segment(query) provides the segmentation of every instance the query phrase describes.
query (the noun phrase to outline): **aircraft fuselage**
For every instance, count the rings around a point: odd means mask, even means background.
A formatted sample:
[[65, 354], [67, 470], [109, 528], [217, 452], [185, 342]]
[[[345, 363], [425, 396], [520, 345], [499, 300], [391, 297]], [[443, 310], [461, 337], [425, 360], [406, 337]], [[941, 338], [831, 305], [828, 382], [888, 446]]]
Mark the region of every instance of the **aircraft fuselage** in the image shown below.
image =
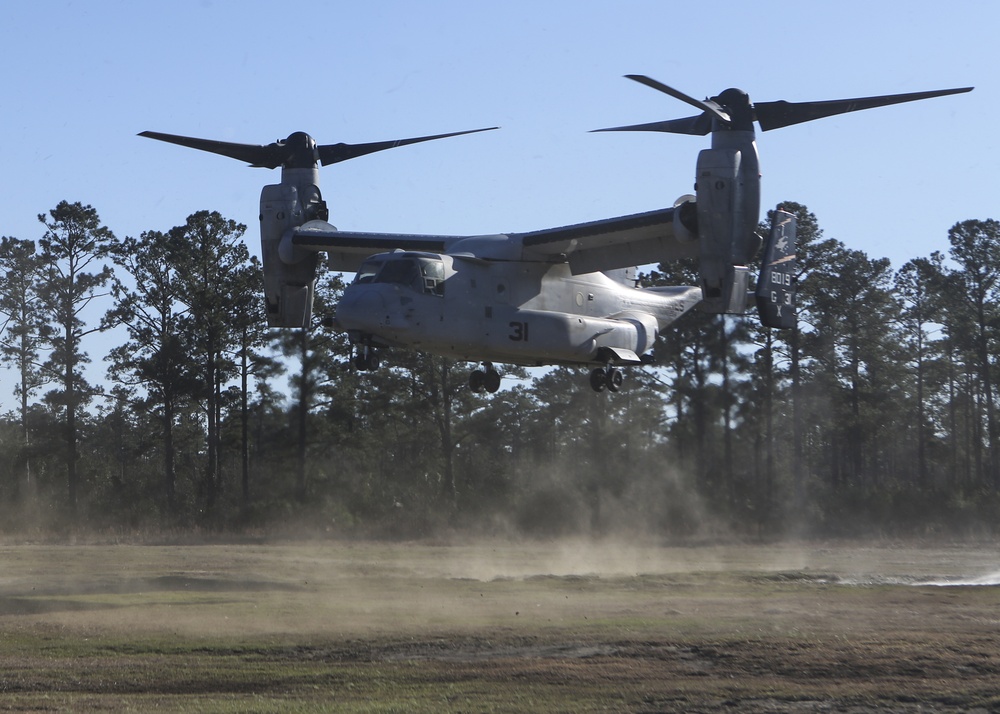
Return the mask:
[[337, 309], [337, 323], [357, 342], [378, 346], [399, 346], [437, 353], [458, 359], [528, 365], [633, 363], [652, 347], [657, 333], [701, 301], [701, 292], [698, 288], [640, 289], [631, 287], [600, 272], [573, 276], [565, 263], [485, 261], [470, 257], [399, 251], [371, 256], [360, 269], [354, 282], [347, 287]]

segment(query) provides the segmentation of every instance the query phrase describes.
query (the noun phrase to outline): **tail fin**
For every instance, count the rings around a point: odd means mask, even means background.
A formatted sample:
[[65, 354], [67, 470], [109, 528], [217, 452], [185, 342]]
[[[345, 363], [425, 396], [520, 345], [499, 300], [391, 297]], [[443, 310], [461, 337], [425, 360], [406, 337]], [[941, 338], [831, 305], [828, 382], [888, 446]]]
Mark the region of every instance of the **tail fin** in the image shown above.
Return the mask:
[[758, 312], [762, 325], [774, 328], [790, 328], [796, 325], [796, 216], [779, 209], [773, 213], [771, 230], [763, 256], [762, 265], [755, 294]]

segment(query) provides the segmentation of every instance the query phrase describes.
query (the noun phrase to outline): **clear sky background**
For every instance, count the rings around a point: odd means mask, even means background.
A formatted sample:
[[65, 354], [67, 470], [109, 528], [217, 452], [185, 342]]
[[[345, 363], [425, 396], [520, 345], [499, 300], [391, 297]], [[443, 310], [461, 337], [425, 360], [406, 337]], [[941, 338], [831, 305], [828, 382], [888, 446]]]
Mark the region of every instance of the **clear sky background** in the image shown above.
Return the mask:
[[[279, 181], [279, 172], [245, 167], [237, 161], [137, 137], [143, 129], [262, 145], [302, 129], [322, 143], [362, 143], [499, 125], [502, 130], [396, 149], [324, 168], [321, 185], [335, 225], [343, 229], [462, 235], [540, 229], [661, 208], [692, 189], [696, 156], [709, 139], [656, 133], [587, 133], [592, 129], [676, 118], [696, 113], [679, 101], [621, 77], [627, 73], [646, 74], [699, 98], [738, 86], [760, 101], [809, 101], [971, 86], [975, 92], [851, 114], [759, 134], [765, 210], [786, 199], [803, 203], [815, 213], [826, 235], [900, 266], [908, 259], [947, 249], [947, 230], [958, 220], [1000, 218], [998, 157], [1000, 2], [978, 2], [694, 2], [565, 0], [332, 2], [39, 0], [0, 3], [0, 62], [2, 78], [0, 234], [38, 240], [44, 230], [36, 218], [64, 199], [94, 205], [106, 225], [121, 236], [172, 228], [196, 210], [211, 209], [247, 225], [250, 248], [256, 254], [259, 188]], [[98, 363], [106, 350], [93, 345], [90, 356]], [[11, 390], [0, 382], [0, 404]]]

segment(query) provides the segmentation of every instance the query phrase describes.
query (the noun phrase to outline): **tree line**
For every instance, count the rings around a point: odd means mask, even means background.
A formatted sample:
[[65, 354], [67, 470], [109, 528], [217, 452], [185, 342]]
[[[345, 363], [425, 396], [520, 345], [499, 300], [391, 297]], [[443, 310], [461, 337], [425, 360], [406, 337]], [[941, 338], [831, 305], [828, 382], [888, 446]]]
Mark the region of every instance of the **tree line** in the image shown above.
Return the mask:
[[[993, 534], [1000, 510], [1000, 438], [997, 409], [1000, 333], [1000, 222], [965, 220], [949, 229], [946, 248], [899, 267], [824, 236], [816, 218], [803, 204], [784, 204], [799, 220], [798, 328], [782, 332], [761, 328], [754, 318], [689, 313], [657, 340], [654, 366], [632, 370], [622, 392], [596, 394], [587, 387], [585, 370], [561, 367], [532, 372], [511, 368], [497, 394], [476, 394], [468, 388], [469, 365], [426, 354], [391, 350], [378, 371], [356, 372], [346, 337], [322, 328], [344, 286], [342, 275], [320, 270], [312, 328], [269, 331], [263, 311], [260, 265], [245, 247], [245, 226], [206, 210], [169, 230], [118, 239], [90, 206], [65, 201], [41, 216], [39, 239], [0, 239], [0, 359], [15, 378], [13, 391], [0, 397], [0, 529], [11, 532], [226, 530], [411, 537], [449, 530], [508, 534], [644, 533], [681, 539], [730, 535]], [[101, 359], [106, 376], [99, 385], [87, 380], [94, 334], [112, 329], [125, 339]], [[675, 262], [642, 275], [645, 284], [697, 284], [697, 266]]]

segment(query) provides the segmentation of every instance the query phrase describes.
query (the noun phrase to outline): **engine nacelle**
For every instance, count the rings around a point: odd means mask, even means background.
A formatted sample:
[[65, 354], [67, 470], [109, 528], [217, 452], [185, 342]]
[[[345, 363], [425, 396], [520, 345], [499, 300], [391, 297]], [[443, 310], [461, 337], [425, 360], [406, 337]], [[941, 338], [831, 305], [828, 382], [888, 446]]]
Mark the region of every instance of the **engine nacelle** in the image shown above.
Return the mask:
[[733, 261], [733, 253], [736, 230], [742, 226], [742, 183], [740, 179], [741, 151], [732, 149], [713, 149], [701, 150], [697, 164], [697, 207], [700, 244], [700, 259], [699, 268], [703, 298], [702, 308], [713, 313], [744, 312], [747, 282], [741, 288], [736, 284], [737, 276]]
[[261, 245], [267, 320], [270, 327], [306, 327], [310, 326], [319, 254], [314, 252], [294, 253], [282, 248], [282, 242], [296, 227], [313, 218], [320, 217], [326, 211], [316, 185], [299, 186], [289, 183], [264, 186], [261, 194], [260, 212]]
[[700, 152], [697, 164], [697, 227], [700, 244], [700, 260], [699, 267], [703, 296], [702, 309], [714, 313], [744, 313], [746, 306], [746, 294], [749, 283], [749, 271], [745, 266], [759, 250], [761, 241], [756, 232], [759, 210], [759, 164], [752, 132], [734, 131], [713, 132], [713, 147]]

